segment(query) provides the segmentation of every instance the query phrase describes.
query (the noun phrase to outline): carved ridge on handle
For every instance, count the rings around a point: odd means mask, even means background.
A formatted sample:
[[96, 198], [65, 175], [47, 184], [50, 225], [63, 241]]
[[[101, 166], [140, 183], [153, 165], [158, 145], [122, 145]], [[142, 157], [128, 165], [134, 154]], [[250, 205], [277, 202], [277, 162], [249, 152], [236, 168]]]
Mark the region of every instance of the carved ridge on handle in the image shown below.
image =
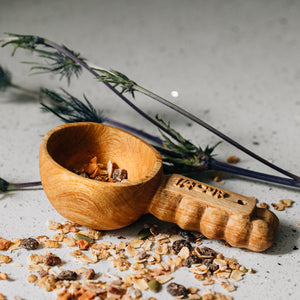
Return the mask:
[[256, 207], [256, 199], [252, 197], [247, 197], [223, 189], [199, 182], [174, 173], [171, 177], [165, 177], [163, 182], [149, 206], [148, 211], [160, 219], [178, 224], [182, 229], [199, 231], [210, 239], [223, 239], [233, 246], [238, 247], [247, 248], [254, 251], [262, 251], [270, 247], [273, 242], [275, 232], [278, 226], [278, 218], [269, 210]]

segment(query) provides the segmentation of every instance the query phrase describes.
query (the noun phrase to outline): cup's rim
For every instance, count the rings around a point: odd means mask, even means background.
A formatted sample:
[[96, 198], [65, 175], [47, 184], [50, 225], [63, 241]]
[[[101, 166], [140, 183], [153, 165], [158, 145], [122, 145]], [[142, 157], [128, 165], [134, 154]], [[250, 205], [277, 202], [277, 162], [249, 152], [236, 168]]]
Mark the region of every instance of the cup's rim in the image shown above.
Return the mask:
[[46, 133], [41, 143], [40, 150], [44, 152], [45, 158], [49, 160], [53, 165], [62, 170], [69, 173], [70, 176], [74, 176], [78, 179], [79, 175], [78, 175], [59, 164], [49, 153], [47, 148], [48, 142], [52, 135], [56, 132], [63, 130], [67, 128], [77, 127], [90, 126], [108, 127], [114, 129], [112, 130], [120, 131], [127, 135], [134, 137], [147, 146], [151, 148], [155, 155], [156, 159], [154, 166], [150, 172], [146, 175], [136, 180], [123, 182], [107, 182], [99, 181], [88, 178], [80, 177], [80, 179], [84, 181], [87, 180], [90, 184], [92, 183], [98, 185], [106, 185], [110, 184], [110, 187], [131, 186], [142, 184], [150, 180], [155, 177], [160, 173], [162, 174], [162, 159], [160, 154], [153, 146], [149, 144], [145, 141], [138, 137], [122, 129], [112, 126], [100, 123], [92, 122], [76, 122], [74, 123], [69, 123], [56, 126]]

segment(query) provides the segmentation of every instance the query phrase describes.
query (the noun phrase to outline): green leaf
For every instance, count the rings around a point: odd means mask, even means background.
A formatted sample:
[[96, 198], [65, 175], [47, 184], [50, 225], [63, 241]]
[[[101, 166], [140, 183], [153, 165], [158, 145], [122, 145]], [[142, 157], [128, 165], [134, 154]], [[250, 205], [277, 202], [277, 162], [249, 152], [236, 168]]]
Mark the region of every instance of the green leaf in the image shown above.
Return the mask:
[[70, 94], [63, 89], [62, 88], [63, 95], [50, 90], [44, 88], [41, 90], [42, 94], [46, 95], [51, 101], [49, 105], [41, 102], [42, 108], [46, 111], [51, 112], [62, 120], [67, 123], [80, 122], [92, 122], [103, 123], [103, 118], [102, 113], [94, 108], [88, 99], [84, 96], [85, 103]]
[[168, 137], [165, 133], [161, 132], [161, 134], [165, 141], [163, 145], [165, 149], [179, 153], [182, 157], [176, 157], [169, 155], [165, 153], [162, 153], [164, 164], [165, 169], [171, 171], [190, 172], [196, 169], [200, 169], [206, 168], [209, 159], [213, 156], [213, 152], [216, 147], [219, 143], [218, 143], [212, 147], [206, 146], [204, 150], [200, 147], [195, 146], [193, 143], [186, 139], [179, 133], [175, 130], [171, 128], [170, 124], [165, 122], [164, 120], [156, 116], [157, 121], [166, 128], [175, 141]]

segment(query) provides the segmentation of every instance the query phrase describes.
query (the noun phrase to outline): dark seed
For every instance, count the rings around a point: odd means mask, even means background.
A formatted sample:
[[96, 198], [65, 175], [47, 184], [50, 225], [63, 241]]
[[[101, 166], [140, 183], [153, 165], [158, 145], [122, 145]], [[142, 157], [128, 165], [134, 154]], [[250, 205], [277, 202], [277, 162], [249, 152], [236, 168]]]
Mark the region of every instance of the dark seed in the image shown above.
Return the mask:
[[208, 247], [204, 247], [206, 246], [202, 247], [198, 249], [201, 255], [208, 256], [210, 256], [215, 257], [217, 254], [218, 253], [214, 250]]
[[205, 258], [207, 259], [203, 259], [202, 264], [203, 264], [207, 266], [210, 266], [208, 265], [212, 264], [213, 260], [213, 258]]
[[112, 176], [114, 182], [120, 182], [125, 179], [127, 179], [127, 170], [123, 169], [114, 169]]
[[21, 240], [20, 245], [21, 247], [26, 249], [29, 250], [34, 250], [38, 248], [39, 244], [40, 243], [36, 240], [32, 238], [26, 238]]
[[190, 268], [192, 266], [190, 265], [196, 264], [201, 262], [200, 258], [196, 255], [194, 254], [192, 254], [186, 258], [182, 263], [183, 266]]
[[183, 247], [188, 247], [190, 251], [191, 249], [192, 251], [192, 247], [191, 245], [188, 241], [181, 239], [183, 240], [175, 240], [177, 241], [173, 242], [172, 247], [173, 250], [177, 255]]
[[205, 237], [202, 233], [198, 232], [194, 232], [193, 234], [194, 234], [196, 240], [195, 241], [195, 242], [199, 242], [203, 239], [205, 239]]
[[48, 254], [45, 256], [45, 260], [44, 263], [49, 266], [61, 265], [60, 264], [62, 263], [61, 259], [57, 256], [53, 254]]
[[196, 237], [195, 236], [192, 232], [188, 231], [181, 231], [177, 232], [182, 236], [182, 238], [190, 242], [194, 243], [196, 241]]
[[152, 235], [151, 230], [150, 232], [150, 228], [146, 228], [142, 229], [141, 231], [139, 231], [138, 235], [138, 239], [144, 240], [148, 238], [148, 237]]
[[182, 285], [174, 283], [171, 283], [167, 285], [167, 292], [173, 296], [180, 298], [185, 298], [187, 296], [188, 292], [188, 290]]
[[58, 275], [57, 280], [67, 280], [69, 281], [78, 279], [77, 278], [77, 273], [72, 271], [66, 270], [67, 271], [63, 271]]

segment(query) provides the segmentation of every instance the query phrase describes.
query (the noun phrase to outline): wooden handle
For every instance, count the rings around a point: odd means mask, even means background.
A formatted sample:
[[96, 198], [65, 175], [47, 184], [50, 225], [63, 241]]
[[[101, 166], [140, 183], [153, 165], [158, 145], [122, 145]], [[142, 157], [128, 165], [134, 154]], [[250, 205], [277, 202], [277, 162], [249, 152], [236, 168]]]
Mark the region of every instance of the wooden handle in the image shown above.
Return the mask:
[[177, 174], [174, 174], [169, 177], [165, 176], [148, 209], [151, 214], [164, 221], [172, 222], [178, 224], [182, 229], [189, 230], [199, 231], [210, 239], [222, 239], [228, 242], [231, 246], [246, 248], [255, 251], [262, 251], [270, 247], [273, 243], [274, 235], [279, 223], [278, 219], [270, 210], [256, 207], [256, 199], [252, 197], [248, 197], [203, 183]]

